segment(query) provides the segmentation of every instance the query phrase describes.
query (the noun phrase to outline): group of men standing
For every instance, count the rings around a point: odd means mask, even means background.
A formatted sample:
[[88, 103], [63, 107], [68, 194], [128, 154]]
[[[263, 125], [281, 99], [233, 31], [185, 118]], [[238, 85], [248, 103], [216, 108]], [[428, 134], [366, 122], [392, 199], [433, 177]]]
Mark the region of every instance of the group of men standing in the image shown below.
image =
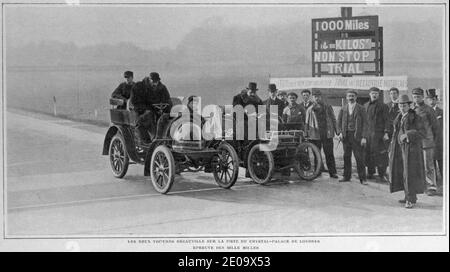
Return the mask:
[[[351, 159], [353, 154], [356, 161], [356, 166], [360, 183], [366, 185], [368, 179], [374, 179], [375, 172], [382, 181], [389, 181], [391, 192], [405, 190], [405, 198], [399, 201], [407, 208], [412, 208], [417, 200], [416, 195], [426, 192], [429, 196], [442, 195], [443, 185], [443, 111], [437, 105], [436, 89], [427, 90], [426, 104], [424, 89], [418, 88], [412, 89], [412, 101], [407, 94], [400, 95], [398, 88], [391, 88], [389, 92], [391, 101], [386, 104], [380, 99], [382, 90], [372, 87], [369, 91], [370, 100], [363, 105], [357, 103], [357, 92], [351, 89], [346, 92], [346, 104], [341, 108], [337, 120], [331, 106], [323, 100], [320, 90], [301, 90], [303, 102], [297, 103], [298, 95], [294, 92], [288, 93], [277, 90], [276, 84], [268, 84], [269, 98], [264, 101], [256, 94], [258, 90], [256, 82], [250, 82], [247, 88], [233, 98], [233, 106], [240, 105], [244, 108], [251, 104], [257, 109], [259, 105], [265, 105], [269, 113], [271, 106], [278, 106], [277, 116], [281, 122], [294, 125], [298, 128], [304, 130], [311, 142], [324, 151], [326, 163], [330, 178], [338, 178], [336, 168], [334, 153], [334, 140], [335, 134], [343, 146], [344, 169], [343, 178], [338, 182], [347, 182], [351, 181], [352, 164]], [[162, 127], [168, 119], [172, 103], [168, 90], [160, 81], [159, 73], [153, 72], [138, 83], [133, 82], [133, 72], [127, 70], [124, 74], [126, 81], [120, 84], [112, 94], [112, 97], [130, 101], [130, 109], [138, 113], [137, 126], [139, 137], [144, 144], [150, 142], [150, 137], [161, 137]], [[158, 103], [165, 103], [169, 106], [161, 112], [153, 107]], [[125, 104], [119, 108], [126, 109]]]
[[233, 106], [262, 105], [270, 106], [277, 105], [280, 120], [285, 123], [297, 123], [305, 132], [308, 138], [320, 149], [324, 149], [326, 165], [331, 178], [338, 178], [335, 163], [333, 138], [337, 137], [343, 146], [344, 168], [343, 177], [338, 182], [351, 182], [352, 162], [352, 153], [355, 158], [358, 175], [361, 184], [367, 185], [367, 179], [374, 179], [376, 173], [381, 181], [390, 182], [391, 192], [405, 190], [405, 198], [400, 201], [407, 208], [413, 207], [416, 201], [416, 194], [427, 192], [429, 196], [442, 195], [442, 184], [443, 112], [437, 105], [437, 97], [435, 88], [427, 90], [427, 98], [428, 104], [426, 104], [424, 90], [417, 88], [412, 90], [412, 101], [407, 94], [400, 96], [398, 88], [391, 88], [389, 92], [391, 101], [385, 105], [381, 98], [382, 90], [374, 87], [369, 90], [370, 100], [363, 105], [357, 103], [357, 92], [351, 89], [346, 92], [346, 104], [341, 108], [337, 120], [331, 106], [323, 101], [320, 90], [303, 90], [301, 94], [304, 101], [296, 103], [298, 96], [294, 91], [288, 94], [285, 100], [273, 83], [268, 86], [269, 98], [264, 101], [258, 97], [256, 83], [251, 82], [247, 88], [233, 98]]

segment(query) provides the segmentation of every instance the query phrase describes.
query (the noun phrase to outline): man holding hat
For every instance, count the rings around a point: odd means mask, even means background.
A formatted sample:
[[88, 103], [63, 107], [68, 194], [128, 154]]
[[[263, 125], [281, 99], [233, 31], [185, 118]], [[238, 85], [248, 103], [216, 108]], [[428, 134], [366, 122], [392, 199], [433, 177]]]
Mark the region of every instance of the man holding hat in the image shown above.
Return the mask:
[[412, 92], [413, 101], [415, 102], [414, 109], [417, 115], [421, 117], [425, 131], [425, 135], [423, 139], [423, 148], [425, 160], [425, 167], [427, 186], [427, 195], [433, 196], [436, 195], [437, 184], [436, 183], [436, 171], [434, 165], [434, 158], [435, 145], [439, 131], [439, 125], [435, 114], [433, 109], [429, 106], [424, 103], [424, 90], [420, 88], [415, 88]]
[[121, 99], [124, 101], [124, 104], [117, 107], [117, 109], [126, 109], [126, 101], [130, 98], [131, 90], [134, 84], [133, 77], [133, 72], [131, 71], [125, 71], [124, 73], [124, 77], [127, 81], [120, 83], [118, 87], [114, 90], [111, 96], [112, 98]]
[[437, 134], [435, 145], [435, 167], [437, 166], [439, 169], [440, 176], [436, 178], [437, 182], [437, 194], [442, 196], [443, 166], [443, 110], [437, 105], [438, 97], [436, 93], [436, 89], [427, 89], [427, 99], [428, 105], [430, 105], [434, 111], [439, 125], [438, 136]]
[[312, 104], [306, 111], [306, 133], [311, 142], [317, 146], [320, 151], [323, 146], [328, 170], [330, 178], [338, 178], [335, 163], [335, 159], [333, 149], [333, 141], [336, 131], [336, 119], [331, 105], [327, 104], [322, 100], [322, 96], [320, 90], [314, 90], [312, 94], [313, 99]]
[[390, 131], [389, 112], [388, 106], [379, 100], [380, 89], [373, 87], [369, 89], [370, 101], [364, 105], [367, 115], [367, 129], [370, 133], [368, 136], [367, 146], [365, 150], [366, 165], [368, 170], [368, 179], [372, 179], [375, 172], [375, 168], [377, 168], [378, 174], [381, 180], [385, 181], [386, 170], [388, 163], [388, 144]]
[[285, 102], [277, 97], [277, 91], [276, 84], [269, 84], [268, 89], [269, 94], [269, 98], [263, 102], [266, 106], [267, 112], [268, 114], [270, 111], [270, 106], [277, 106], [278, 116], [279, 117], [281, 118], [283, 114], [283, 111], [286, 105]]
[[406, 94], [400, 96], [398, 101], [400, 112], [394, 121], [394, 129], [391, 142], [389, 156], [389, 169], [390, 193], [404, 190], [406, 197], [398, 202], [405, 203], [405, 208], [413, 208], [417, 200], [417, 194], [422, 194], [425, 190], [425, 182], [424, 163], [422, 145], [423, 137], [425, 134], [422, 118], [409, 106], [412, 102]]
[[367, 143], [367, 133], [368, 135], [366, 120], [366, 113], [364, 107], [356, 102], [357, 95], [356, 91], [349, 89], [346, 94], [347, 104], [342, 107], [339, 113], [337, 124], [337, 133], [340, 140], [343, 144], [344, 152], [344, 175], [340, 182], [349, 182], [351, 178], [352, 163], [351, 162], [352, 152], [355, 157], [360, 184], [367, 185], [365, 169], [364, 154], [364, 149]]

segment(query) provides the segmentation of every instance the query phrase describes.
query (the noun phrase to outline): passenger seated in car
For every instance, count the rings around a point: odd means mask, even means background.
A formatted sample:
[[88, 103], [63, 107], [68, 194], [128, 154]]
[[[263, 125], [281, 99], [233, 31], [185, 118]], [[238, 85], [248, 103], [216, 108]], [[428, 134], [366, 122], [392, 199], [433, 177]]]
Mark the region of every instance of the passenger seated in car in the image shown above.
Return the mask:
[[295, 123], [299, 124], [299, 128], [297, 129], [304, 129], [304, 125], [305, 113], [302, 108], [301, 105], [296, 102], [298, 95], [294, 92], [292, 92], [288, 94], [288, 105], [284, 108], [283, 113], [283, 122], [288, 124], [291, 123]]
[[124, 73], [124, 77], [126, 81], [121, 83], [113, 92], [111, 95], [111, 98], [122, 99], [124, 103], [122, 105], [118, 106], [117, 105], [117, 109], [126, 109], [127, 102], [130, 98], [131, 92], [131, 90], [135, 83], [134, 84], [133, 77], [133, 72], [131, 71], [125, 71]]
[[[168, 123], [172, 106], [172, 101], [169, 93], [165, 85], [160, 82], [160, 77], [158, 73], [152, 72], [149, 77], [144, 78], [142, 81], [136, 83], [132, 89], [130, 101], [132, 110], [134, 110], [138, 115], [136, 126], [138, 130], [138, 137], [144, 144], [148, 144], [151, 140], [148, 131], [154, 137], [159, 138], [163, 137], [164, 126]], [[161, 103], [168, 104], [168, 105], [162, 112], [153, 105]]]

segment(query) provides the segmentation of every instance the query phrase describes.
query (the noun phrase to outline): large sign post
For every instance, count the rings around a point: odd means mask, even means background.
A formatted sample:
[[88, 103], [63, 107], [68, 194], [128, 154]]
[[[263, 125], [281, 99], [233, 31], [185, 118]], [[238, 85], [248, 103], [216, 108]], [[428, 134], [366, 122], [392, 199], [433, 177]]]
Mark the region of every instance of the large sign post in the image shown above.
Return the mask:
[[315, 77], [339, 75], [340, 76], [367, 75], [383, 76], [382, 28], [378, 25], [378, 16], [359, 16], [355, 17], [344, 17], [312, 19], [312, 76]]

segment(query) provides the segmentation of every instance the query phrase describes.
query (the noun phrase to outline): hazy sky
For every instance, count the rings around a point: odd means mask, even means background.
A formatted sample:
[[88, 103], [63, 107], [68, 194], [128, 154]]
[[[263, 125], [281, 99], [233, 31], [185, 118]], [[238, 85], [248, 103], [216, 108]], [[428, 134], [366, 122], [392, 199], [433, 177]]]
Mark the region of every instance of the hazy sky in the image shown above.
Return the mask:
[[[215, 23], [219, 21], [226, 25], [233, 25], [245, 27], [258, 27], [270, 25], [302, 22], [310, 24], [312, 18], [331, 17], [336, 17], [340, 15], [339, 6], [324, 7], [267, 5], [267, 6], [160, 6], [151, 5], [127, 6], [17, 6], [7, 5], [5, 9], [5, 24], [6, 44], [13, 46], [21, 45], [31, 42], [38, 42], [48, 40], [54, 40], [66, 42], [73, 42], [82, 46], [103, 43], [112, 44], [120, 42], [130, 42], [146, 49], [155, 49], [163, 47], [173, 48], [194, 28], [200, 26], [206, 22]], [[407, 22], [416, 21], [442, 24], [443, 16], [443, 8], [434, 6], [422, 6], [409, 7], [405, 6], [399, 7], [388, 6], [376, 8], [367, 8], [357, 7], [353, 8], [353, 15], [379, 15], [380, 25], [386, 27], [393, 23], [400, 21]]]

